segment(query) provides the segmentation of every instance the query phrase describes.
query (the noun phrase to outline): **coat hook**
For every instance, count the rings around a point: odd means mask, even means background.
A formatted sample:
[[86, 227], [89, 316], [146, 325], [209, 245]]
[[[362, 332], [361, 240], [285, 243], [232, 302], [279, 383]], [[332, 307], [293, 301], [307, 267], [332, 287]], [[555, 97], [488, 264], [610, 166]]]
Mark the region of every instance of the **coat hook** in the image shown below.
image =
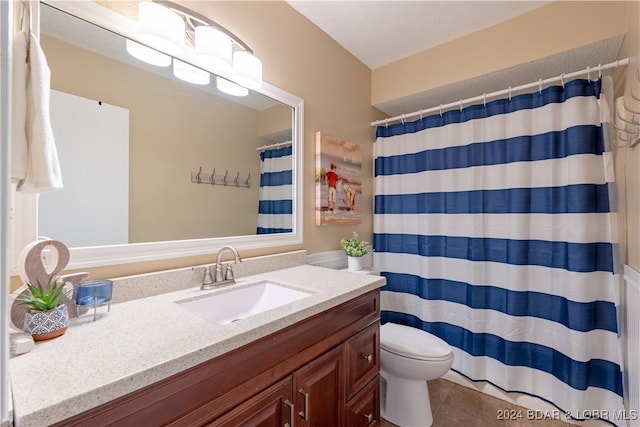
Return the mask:
[[215, 183], [215, 168], [214, 168], [209, 180], [212, 185], [216, 184]]
[[238, 172], [236, 177], [234, 181], [235, 186], [239, 186], [239, 177], [240, 173]]
[[227, 181], [228, 171], [227, 169], [223, 178], [223, 183], [226, 187], [227, 184]]
[[201, 178], [202, 166], [200, 166], [198, 173], [196, 175], [196, 182], [199, 183], [201, 182]]
[[248, 188], [250, 185], [250, 180], [251, 176], [250, 173], [249, 173], [247, 178], [245, 182], [246, 187]]

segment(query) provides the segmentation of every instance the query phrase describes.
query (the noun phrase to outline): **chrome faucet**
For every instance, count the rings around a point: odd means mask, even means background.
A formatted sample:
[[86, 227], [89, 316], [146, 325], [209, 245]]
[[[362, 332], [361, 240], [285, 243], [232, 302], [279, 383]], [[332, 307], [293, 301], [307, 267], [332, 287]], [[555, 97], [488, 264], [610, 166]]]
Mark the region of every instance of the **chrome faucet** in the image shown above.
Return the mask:
[[236, 264], [243, 261], [239, 255], [237, 250], [232, 246], [226, 245], [221, 248], [218, 253], [216, 258], [215, 271], [213, 275], [213, 282], [212, 286], [228, 283], [235, 283], [235, 279], [231, 263], [225, 264], [225, 268], [223, 273], [222, 264], [222, 254], [226, 251], [231, 251], [234, 256], [234, 263]]

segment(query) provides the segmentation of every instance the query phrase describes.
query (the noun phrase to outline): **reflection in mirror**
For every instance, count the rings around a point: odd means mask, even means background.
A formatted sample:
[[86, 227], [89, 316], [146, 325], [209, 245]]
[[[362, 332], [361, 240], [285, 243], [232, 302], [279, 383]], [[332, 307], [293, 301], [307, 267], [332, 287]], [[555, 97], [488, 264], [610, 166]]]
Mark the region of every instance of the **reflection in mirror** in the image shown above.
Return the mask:
[[[72, 264], [79, 247], [117, 245], [131, 250], [131, 244], [209, 239], [243, 237], [237, 242], [247, 247], [269, 245], [267, 236], [256, 236], [260, 233], [293, 234], [298, 241], [296, 198], [301, 146], [298, 142], [302, 101], [266, 84], [261, 93], [254, 91], [243, 97], [235, 97], [217, 91], [214, 77], [209, 85], [192, 85], [172, 77], [170, 67], [153, 67], [126, 54], [126, 38], [42, 3], [41, 12], [41, 42], [51, 70], [51, 116], [63, 174], [64, 190], [42, 194], [39, 199], [38, 235], [66, 242], [72, 248]], [[189, 249], [188, 254], [198, 253], [197, 249]], [[139, 256], [148, 257], [148, 251]]]

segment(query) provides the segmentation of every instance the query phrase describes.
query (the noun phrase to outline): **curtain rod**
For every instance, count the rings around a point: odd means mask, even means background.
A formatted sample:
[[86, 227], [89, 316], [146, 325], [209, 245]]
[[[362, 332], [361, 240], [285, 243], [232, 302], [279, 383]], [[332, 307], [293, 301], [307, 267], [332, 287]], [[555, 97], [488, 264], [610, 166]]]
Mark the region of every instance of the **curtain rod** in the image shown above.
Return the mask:
[[560, 81], [564, 83], [565, 79], [571, 79], [571, 78], [597, 71], [600, 75], [603, 70], [624, 66], [629, 64], [629, 57], [603, 65], [601, 64], [595, 67], [588, 67], [582, 70], [566, 74], [564, 73], [558, 76], [514, 87], [493, 92], [470, 98], [464, 99], [435, 107], [376, 121], [371, 122], [371, 126], [376, 126], [396, 121], [404, 121], [405, 119], [439, 111], [441, 112], [445, 109], [456, 107], [462, 108], [462, 104], [480, 101], [486, 101], [487, 98], [505, 95], [511, 96], [513, 92], [537, 87], [542, 88], [543, 85]]
[[260, 146], [262, 147], [257, 147], [256, 150], [258, 151], [266, 149], [270, 149], [284, 146], [291, 145], [292, 145], [292, 141], [284, 141], [286, 142], [281, 142], [268, 145]]

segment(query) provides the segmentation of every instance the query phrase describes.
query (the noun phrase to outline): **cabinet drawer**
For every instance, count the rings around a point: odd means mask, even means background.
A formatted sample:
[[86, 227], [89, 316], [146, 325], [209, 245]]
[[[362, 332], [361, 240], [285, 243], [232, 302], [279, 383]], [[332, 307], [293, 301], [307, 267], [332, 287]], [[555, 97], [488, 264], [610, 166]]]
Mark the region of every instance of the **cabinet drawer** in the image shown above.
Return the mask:
[[371, 427], [380, 425], [380, 382], [378, 374], [348, 403], [347, 410], [347, 427]]
[[346, 388], [347, 400], [351, 399], [359, 390], [372, 380], [378, 373], [380, 368], [379, 355], [379, 322], [375, 322], [355, 335], [346, 342], [347, 372], [348, 374]]
[[293, 425], [294, 419], [293, 407], [292, 378], [289, 376], [235, 408], [223, 416], [209, 423], [205, 424], [205, 427], [223, 427], [276, 426]]

